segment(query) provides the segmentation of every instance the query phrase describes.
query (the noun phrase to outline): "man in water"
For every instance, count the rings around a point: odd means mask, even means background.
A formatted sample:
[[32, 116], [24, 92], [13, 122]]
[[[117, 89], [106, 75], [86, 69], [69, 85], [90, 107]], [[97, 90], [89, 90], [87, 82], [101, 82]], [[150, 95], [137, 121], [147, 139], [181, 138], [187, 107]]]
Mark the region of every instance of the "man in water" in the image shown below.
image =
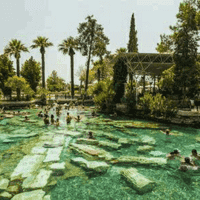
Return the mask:
[[75, 117], [76, 122], [80, 122], [80, 116], [78, 115], [76, 119]]
[[56, 127], [60, 126], [59, 118], [57, 118], [56, 121], [55, 126], [56, 124]]
[[192, 161], [196, 164], [194, 165], [200, 165], [200, 155], [198, 154], [196, 149], [193, 149], [192, 152], [191, 156], [190, 156]]
[[71, 121], [72, 117], [68, 115], [70, 114], [68, 112], [67, 114], [66, 121], [68, 125]]
[[88, 134], [88, 139], [95, 139], [93, 135], [93, 132], [89, 131]]
[[52, 113], [51, 118], [51, 124], [53, 125], [55, 121], [54, 119], [54, 115]]
[[49, 125], [50, 124], [48, 115], [46, 116], [45, 114], [44, 121], [45, 125]]
[[182, 157], [179, 151], [177, 150], [173, 150], [175, 151], [171, 152], [168, 154], [166, 156], [168, 160], [174, 160], [176, 158], [182, 158]]
[[26, 115], [24, 121], [26, 121], [30, 120]]

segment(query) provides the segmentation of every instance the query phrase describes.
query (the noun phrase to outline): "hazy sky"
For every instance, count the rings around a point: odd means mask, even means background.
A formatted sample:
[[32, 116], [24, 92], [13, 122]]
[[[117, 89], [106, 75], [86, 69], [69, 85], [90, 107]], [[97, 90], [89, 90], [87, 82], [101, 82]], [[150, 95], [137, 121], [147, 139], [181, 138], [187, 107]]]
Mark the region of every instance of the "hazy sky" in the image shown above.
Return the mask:
[[[66, 83], [70, 82], [70, 57], [58, 51], [58, 44], [62, 43], [62, 41], [70, 36], [76, 37], [78, 34], [77, 29], [80, 23], [86, 22], [85, 18], [89, 15], [94, 15], [94, 17], [97, 21], [97, 23], [103, 26], [105, 35], [110, 39], [110, 43], [107, 49], [113, 53], [119, 48], [126, 47], [129, 39], [130, 23], [132, 13], [134, 13], [138, 42], [138, 49], [140, 53], [156, 53], [155, 49], [160, 39], [160, 34], [170, 34], [169, 26], [176, 24], [176, 14], [178, 13], [179, 5], [182, 0], [7, 0], [9, 1], [3, 0], [0, 3], [0, 22], [1, 26], [0, 37], [0, 54], [2, 54], [5, 47], [11, 39], [19, 39], [27, 47], [31, 46], [33, 40], [37, 38], [37, 36], [45, 36], [55, 45], [46, 49], [45, 60], [45, 80], [50, 75], [53, 70], [57, 71], [59, 76], [65, 79]], [[39, 49], [29, 49], [30, 53], [21, 53], [20, 68], [23, 63], [32, 56], [36, 60], [41, 62], [41, 55]], [[75, 75], [80, 65], [85, 65], [87, 57], [83, 57], [80, 53], [76, 52], [74, 59]], [[75, 84], [79, 84], [78, 77], [75, 76]], [[16, 67], [16, 63], [14, 58], [11, 59], [14, 61], [14, 67]]]

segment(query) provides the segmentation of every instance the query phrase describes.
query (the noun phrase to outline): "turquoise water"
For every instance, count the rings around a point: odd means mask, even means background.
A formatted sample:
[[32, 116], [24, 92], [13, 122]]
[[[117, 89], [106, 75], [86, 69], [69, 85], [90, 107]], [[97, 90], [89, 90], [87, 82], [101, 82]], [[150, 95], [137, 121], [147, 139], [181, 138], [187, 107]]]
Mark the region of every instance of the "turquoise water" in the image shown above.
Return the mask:
[[[192, 174], [188, 172], [184, 173], [168, 166], [149, 166], [130, 164], [123, 165], [120, 164], [116, 165], [111, 165], [111, 168], [104, 174], [95, 174], [90, 171], [85, 172], [88, 177], [88, 181], [80, 177], [71, 177], [65, 180], [58, 181], [57, 185], [50, 191], [51, 199], [55, 200], [60, 199], [118, 199], [198, 199], [200, 189], [199, 178], [198, 174]], [[200, 152], [200, 144], [195, 142], [195, 137], [199, 136], [199, 129], [185, 128], [179, 126], [171, 125], [172, 132], [177, 131], [179, 132], [179, 136], [171, 136], [168, 140], [165, 135], [158, 130], [142, 129], [127, 129], [130, 131], [137, 133], [138, 136], [147, 135], [155, 139], [156, 143], [154, 151], [159, 151], [164, 153], [158, 157], [165, 158], [166, 154], [178, 148], [183, 156], [189, 156], [193, 148]], [[46, 127], [41, 119], [40, 119], [35, 115], [38, 110], [29, 110], [34, 115], [29, 118], [39, 121], [36, 125], [17, 122], [18, 116], [13, 119], [7, 119], [2, 121], [1, 123], [11, 123], [6, 125], [0, 126], [1, 133], [0, 140], [0, 150], [2, 151], [9, 148], [12, 144], [3, 144], [2, 142], [6, 135], [17, 134], [22, 133], [27, 134], [31, 132], [44, 131], [56, 129], [52, 126]], [[145, 176], [149, 179], [156, 182], [156, 187], [150, 192], [142, 195], [137, 193], [126, 180], [121, 177], [119, 173], [121, 168], [129, 168], [132, 167], [137, 168], [138, 172]], [[60, 129], [84, 131], [85, 130], [102, 131], [112, 133], [121, 137], [131, 138], [133, 136], [123, 133], [120, 129], [110, 125], [105, 125], [85, 124], [85, 122], [89, 122], [90, 119], [84, 122], [78, 124], [73, 121], [70, 125], [66, 127], [64, 117], [68, 111], [64, 111], [60, 117], [61, 125]], [[148, 152], [140, 155], [137, 151], [138, 146], [137, 142], [136, 144], [125, 146], [118, 150], [105, 149], [117, 157], [125, 155], [152, 157]], [[62, 153], [60, 162], [70, 158], [77, 157], [77, 155], [64, 149]], [[69, 110], [70, 115], [85, 114], [89, 114], [89, 111], [81, 112], [77, 110]], [[109, 140], [107, 138], [95, 136], [99, 140]], [[133, 122], [139, 121], [145, 123], [150, 123], [147, 121], [134, 119]], [[25, 139], [21, 138], [16, 140], [16, 144]], [[55, 111], [51, 110], [48, 115], [55, 114]], [[104, 118], [109, 118], [105, 115], [100, 115]], [[169, 126], [165, 124], [160, 124], [160, 126]], [[70, 142], [76, 142], [75, 138]], [[103, 118], [98, 118], [98, 122]]]

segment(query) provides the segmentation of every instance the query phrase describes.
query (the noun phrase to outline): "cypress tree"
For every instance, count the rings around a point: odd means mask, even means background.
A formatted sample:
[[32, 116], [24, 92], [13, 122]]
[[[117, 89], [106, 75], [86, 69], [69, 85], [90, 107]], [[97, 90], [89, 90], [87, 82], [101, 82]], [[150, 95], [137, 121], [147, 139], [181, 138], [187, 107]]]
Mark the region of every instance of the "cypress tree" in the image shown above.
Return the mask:
[[[129, 53], [132, 52], [138, 53], [138, 46], [137, 42], [138, 40], [136, 36], [137, 35], [137, 31], [135, 29], [135, 23], [134, 12], [132, 15], [130, 27], [129, 40], [128, 46], [127, 48]], [[132, 95], [132, 90], [133, 86], [132, 81], [133, 83], [133, 73], [131, 72], [130, 71], [129, 76], [131, 83], [131, 93]]]
[[136, 36], [137, 35], [137, 31], [135, 29], [135, 23], [134, 12], [132, 15], [130, 28], [129, 39], [128, 48], [127, 46], [128, 52], [133, 52], [137, 53], [138, 51], [138, 46], [137, 42], [138, 40]]

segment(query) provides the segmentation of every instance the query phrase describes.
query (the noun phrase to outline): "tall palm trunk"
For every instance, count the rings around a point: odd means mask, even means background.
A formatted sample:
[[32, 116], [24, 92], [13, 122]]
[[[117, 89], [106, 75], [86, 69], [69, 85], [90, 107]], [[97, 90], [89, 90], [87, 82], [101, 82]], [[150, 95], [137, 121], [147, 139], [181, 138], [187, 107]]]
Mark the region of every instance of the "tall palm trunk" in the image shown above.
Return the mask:
[[71, 60], [71, 95], [73, 99], [74, 97], [74, 71], [73, 73], [74, 69], [73, 71], [74, 65], [74, 63], [73, 54], [70, 56]]
[[42, 87], [45, 88], [45, 62], [44, 53], [41, 54], [42, 64]]
[[[19, 58], [16, 58], [17, 71], [17, 75], [19, 78], [20, 74], [20, 65]], [[20, 88], [17, 88], [17, 100], [20, 100]]]
[[87, 91], [88, 87], [88, 83], [89, 71], [89, 67], [91, 55], [92, 45], [90, 45], [89, 54], [87, 65], [86, 76], [85, 90], [85, 93]]

